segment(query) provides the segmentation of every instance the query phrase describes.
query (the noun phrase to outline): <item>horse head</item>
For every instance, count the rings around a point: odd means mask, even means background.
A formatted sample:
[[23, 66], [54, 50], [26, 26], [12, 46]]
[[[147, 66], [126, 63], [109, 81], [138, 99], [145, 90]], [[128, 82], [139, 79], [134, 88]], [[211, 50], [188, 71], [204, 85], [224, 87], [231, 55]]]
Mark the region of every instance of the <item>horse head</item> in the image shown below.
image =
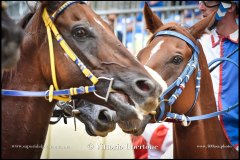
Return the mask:
[[[87, 95], [85, 94], [77, 97], [101, 104], [105, 104], [109, 107], [117, 111], [118, 114], [124, 115], [125, 110], [129, 111], [129, 116], [126, 116], [126, 119], [137, 118], [136, 109], [146, 112], [149, 112], [156, 108], [158, 104], [158, 96], [161, 92], [161, 88], [149, 75], [144, 68], [128, 51], [120, 42], [116, 37], [109, 26], [85, 4], [75, 3], [60, 13], [55, 14], [54, 22], [59, 29], [59, 31], [70, 47], [92, 73], [88, 75], [94, 81], [98, 95], [105, 97], [110, 92], [107, 101], [107, 103], [103, 100], [91, 93]], [[60, 45], [55, 44], [54, 48], [56, 55], [56, 74], [58, 77], [57, 81], [61, 88], [78, 87], [80, 85], [92, 85], [93, 82], [89, 80], [82, 74], [77, 65], [72, 62], [69, 56], [64, 53]], [[44, 76], [51, 83], [51, 73], [48, 68], [44, 67], [49, 63], [48, 59], [49, 55], [42, 55], [43, 68], [42, 68]], [[60, 6], [55, 4], [55, 6], [51, 3], [45, 4], [49, 11], [49, 14], [52, 14]], [[99, 77], [114, 78], [112, 86], [108, 80], [101, 79]], [[43, 53], [48, 53], [48, 47], [42, 47]], [[113, 91], [108, 91], [110, 85]], [[71, 12], [67, 12], [67, 10], [71, 10]]]
[[[205, 30], [214, 20], [215, 12], [195, 24], [191, 27], [187, 28], [179, 24], [172, 22], [165, 24], [152, 12], [148, 5], [145, 4], [144, 13], [147, 29], [152, 33], [152, 37], [150, 38], [146, 47], [140, 51], [137, 57], [141, 63], [155, 70], [163, 79], [167, 83], [168, 87], [160, 97], [160, 104], [155, 117], [155, 121], [166, 121], [168, 120], [174, 122], [173, 126], [174, 158], [224, 158], [228, 157], [236, 158], [238, 157], [238, 153], [233, 146], [226, 149], [219, 148], [223, 144], [226, 146], [231, 146], [223, 131], [217, 116], [213, 117], [214, 112], [217, 112], [216, 102], [214, 97], [213, 86], [205, 55], [201, 45], [198, 40], [203, 34]], [[208, 148], [209, 143], [219, 147], [217, 148]], [[203, 148], [198, 148], [198, 144], [202, 144]], [[208, 116], [212, 118], [207, 119]]]
[[[157, 33], [164, 30], [171, 30], [179, 32], [189, 37], [194, 42], [198, 44], [198, 47], [202, 49], [200, 45], [196, 40], [204, 33], [204, 29], [208, 26], [208, 24], [212, 19], [213, 15], [201, 21], [197, 24], [188, 29], [186, 29], [178, 24], [173, 22], [164, 25], [157, 15], [153, 13], [149, 7], [146, 2], [144, 8], [144, 12], [146, 27], [153, 35], [150, 39], [146, 47], [142, 49], [139, 53], [137, 57], [140, 62], [144, 65], [154, 70], [148, 70], [152, 76], [162, 87], [164, 92], [167, 90], [167, 86], [170, 86], [179, 76], [188, 63], [188, 62], [192, 55], [193, 51], [192, 47], [183, 40], [173, 36], [156, 36]], [[197, 73], [194, 71], [189, 79], [189, 83], [186, 84], [184, 91], [175, 103], [171, 106], [170, 111], [178, 113], [185, 113], [189, 111], [195, 99], [195, 89], [196, 83], [195, 81]], [[142, 134], [145, 128], [148, 123], [153, 123], [160, 120], [164, 120], [166, 117], [166, 112], [170, 110], [163, 109], [163, 111], [160, 106], [155, 110], [157, 111], [149, 114], [144, 115], [143, 120], [139, 125], [132, 130], [125, 130], [121, 126], [121, 119], [116, 121], [123, 130], [125, 132], [137, 136]], [[167, 99], [174, 93], [171, 90], [168, 94], [164, 95], [164, 99], [159, 99], [162, 101], [159, 103], [165, 103], [165, 97]], [[202, 62], [202, 59], [200, 63], [205, 63], [206, 65], [206, 60]], [[201, 64], [201, 70], [205, 70], [208, 68], [202, 68]], [[168, 84], [165, 87], [164, 80]], [[160, 117], [158, 116], [163, 115], [160, 119], [155, 117]], [[179, 105], [185, 107], [174, 107]], [[200, 57], [205, 57], [202, 53]]]
[[[189, 44], [184, 40], [176, 35], [179, 33], [188, 38], [198, 47], [200, 51], [198, 52], [199, 56], [202, 61], [198, 63], [202, 63], [206, 64], [205, 54], [199, 54], [202, 50], [200, 43], [196, 40], [201, 37], [208, 25], [213, 19], [214, 13], [206, 18], [203, 19], [191, 27], [190, 28], [186, 28], [177, 23], [172, 22], [165, 24], [158, 18], [156, 14], [152, 12], [152, 11], [146, 3], [144, 9], [144, 14], [146, 22], [146, 28], [152, 33], [152, 37], [149, 40], [147, 46], [140, 51], [137, 57], [142, 64], [146, 65], [156, 71], [163, 79], [167, 84], [169, 88], [172, 84], [176, 81], [183, 71], [189, 62], [194, 52], [195, 48]], [[196, 68], [190, 76], [188, 82], [185, 86], [181, 86], [184, 91], [181, 95], [177, 95], [177, 99], [171, 107], [172, 112], [181, 113], [187, 113], [190, 109], [195, 100], [195, 96], [196, 78], [198, 70], [197, 65]], [[173, 85], [172, 90], [168, 89], [168, 93], [164, 95], [164, 99], [168, 99], [173, 94], [177, 87]], [[200, 71], [201, 70], [205, 70], [208, 68], [201, 68], [204, 65], [200, 64]], [[168, 32], [164, 33], [164, 31], [170, 31], [169, 33], [173, 33], [173, 35], [169, 35], [168, 36]], [[163, 99], [160, 103], [165, 103]], [[173, 107], [175, 106], [185, 106], [183, 107]], [[161, 121], [162, 120], [166, 117], [162, 117]], [[197, 61], [196, 57], [194, 61]], [[168, 112], [170, 109], [168, 107]], [[161, 112], [161, 108], [159, 111]]]

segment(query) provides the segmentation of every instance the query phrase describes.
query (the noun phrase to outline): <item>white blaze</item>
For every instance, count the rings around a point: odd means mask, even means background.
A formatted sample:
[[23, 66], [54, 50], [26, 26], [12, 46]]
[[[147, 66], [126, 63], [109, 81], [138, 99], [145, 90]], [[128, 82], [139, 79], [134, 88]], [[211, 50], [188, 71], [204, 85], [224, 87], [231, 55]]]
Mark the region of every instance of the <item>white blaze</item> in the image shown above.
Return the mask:
[[104, 28], [105, 28], [101, 22], [97, 19], [94, 17], [94, 20], [100, 25]]
[[155, 47], [151, 50], [150, 58], [149, 59], [155, 54], [157, 53], [157, 52], [160, 48], [164, 41], [162, 40], [160, 41], [159, 41]]
[[144, 65], [145, 68], [152, 77], [159, 83], [162, 88], [162, 94], [167, 88], [167, 84], [157, 72], [147, 66]]

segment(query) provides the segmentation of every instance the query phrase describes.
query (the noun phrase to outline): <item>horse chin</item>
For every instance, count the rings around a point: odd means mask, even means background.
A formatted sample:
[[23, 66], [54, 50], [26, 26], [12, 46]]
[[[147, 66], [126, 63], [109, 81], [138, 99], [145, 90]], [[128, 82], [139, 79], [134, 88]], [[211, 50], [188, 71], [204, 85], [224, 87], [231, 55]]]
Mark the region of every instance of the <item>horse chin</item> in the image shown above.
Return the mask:
[[134, 136], [138, 136], [142, 134], [143, 133], [145, 129], [147, 124], [148, 124], [151, 119], [151, 116], [149, 115], [144, 115], [143, 118], [143, 120], [134, 120], [125, 122], [123, 121], [118, 121], [118, 124], [120, 128], [121, 128], [123, 132], [134, 135]]
[[144, 129], [140, 129], [138, 130], [133, 130], [129, 131], [121, 130], [124, 132], [128, 134], [135, 135], [133, 136], [138, 136], [142, 135], [142, 134], [144, 131]]
[[91, 136], [99, 136], [103, 137], [107, 136], [109, 132], [112, 132], [110, 131], [100, 131], [95, 128], [94, 125], [93, 125], [90, 123], [85, 123], [85, 129], [87, 133]]
[[143, 133], [144, 129], [142, 127], [142, 121], [140, 120], [133, 120], [129, 121], [118, 121], [118, 124], [120, 128], [121, 128], [123, 132], [130, 134], [137, 135], [141, 135]]

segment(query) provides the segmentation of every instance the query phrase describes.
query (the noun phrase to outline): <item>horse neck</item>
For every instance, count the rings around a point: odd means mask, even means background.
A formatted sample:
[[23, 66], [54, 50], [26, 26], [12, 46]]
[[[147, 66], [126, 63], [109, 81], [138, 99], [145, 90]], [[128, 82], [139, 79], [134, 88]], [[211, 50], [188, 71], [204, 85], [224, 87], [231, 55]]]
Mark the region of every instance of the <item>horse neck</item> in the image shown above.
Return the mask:
[[[222, 128], [217, 117], [204, 120], [193, 121], [188, 127], [184, 127], [179, 124], [174, 124], [173, 127], [174, 149], [174, 158], [231, 158], [229, 157], [236, 158], [237, 155], [235, 149], [232, 148], [225, 136]], [[216, 112], [216, 104], [214, 96], [212, 83], [205, 56], [203, 52], [200, 53], [199, 61], [202, 75], [201, 78], [201, 87], [198, 99], [195, 106], [193, 110], [189, 116], [196, 116]]]
[[[44, 144], [51, 115], [54, 107], [54, 103], [50, 103], [43, 97], [36, 98], [30, 97], [2, 97], [2, 145], [3, 149], [2, 156], [6, 158], [40, 158], [42, 150]], [[24, 38], [23, 43], [21, 50], [21, 57], [16, 69], [12, 72], [13, 76], [9, 79], [6, 74], [2, 80], [2, 88], [5, 89], [21, 90], [30, 91], [47, 91], [49, 86], [42, 74], [38, 52], [38, 46], [34, 42], [33, 37], [27, 34]], [[20, 147], [28, 147], [28, 149]]]

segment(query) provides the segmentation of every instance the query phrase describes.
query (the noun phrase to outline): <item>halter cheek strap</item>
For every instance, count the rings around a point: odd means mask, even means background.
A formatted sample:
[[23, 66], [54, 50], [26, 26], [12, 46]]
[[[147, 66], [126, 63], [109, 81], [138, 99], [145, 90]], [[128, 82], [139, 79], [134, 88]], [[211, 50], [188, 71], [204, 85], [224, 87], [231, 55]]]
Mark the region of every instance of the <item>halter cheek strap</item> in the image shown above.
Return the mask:
[[48, 31], [48, 35], [50, 54], [51, 62], [52, 80], [53, 78], [54, 87], [58, 90], [57, 82], [56, 78], [55, 69], [54, 58], [54, 54], [53, 49], [51, 49], [53, 45], [52, 42], [51, 29], [54, 34], [57, 41], [68, 55], [79, 67], [84, 75], [92, 81], [93, 85], [95, 85], [99, 80], [100, 79], [104, 79], [110, 81], [109, 86], [105, 97], [98, 95], [95, 90], [94, 93], [98, 98], [103, 99], [106, 101], [108, 100], [109, 93], [113, 91], [111, 88], [113, 83], [113, 78], [102, 77], [96, 78], [91, 72], [76, 55], [69, 46], [58, 31], [53, 22], [54, 19], [68, 7], [73, 4], [76, 3], [80, 3], [77, 1], [70, 1], [65, 3], [58, 9], [58, 10], [53, 13], [51, 17], [48, 14], [46, 8], [44, 8], [43, 14], [42, 16], [46, 27]]
[[[160, 101], [163, 103], [160, 103], [160, 107], [161, 113], [158, 118], [157, 120], [160, 121], [162, 120], [165, 112], [165, 105], [167, 102], [170, 107], [173, 105], [173, 104], [181, 94], [186, 84], [189, 80], [190, 77], [196, 68], [198, 68], [198, 72], [197, 74], [196, 81], [195, 98], [193, 104], [190, 109], [191, 111], [195, 104], [197, 99], [200, 88], [201, 71], [200, 70], [198, 63], [199, 48], [187, 37], [177, 32], [168, 30], [163, 30], [165, 31], [161, 31], [156, 34], [155, 37], [164, 35], [173, 36], [183, 40], [189, 45], [193, 48], [193, 54], [185, 68], [181, 74], [165, 91], [160, 97]], [[168, 93], [174, 89], [175, 88], [177, 88], [173, 94], [171, 95], [169, 99], [166, 99], [164, 98]], [[166, 119], [167, 118], [163, 119], [166, 120]]]
[[[54, 86], [58, 91], [59, 89], [57, 82], [55, 69], [54, 54], [52, 38], [51, 33], [52, 30], [54, 34], [57, 41], [61, 46], [65, 52], [80, 68], [83, 74], [91, 80], [93, 84], [95, 84], [99, 81], [98, 80], [86, 67], [76, 55], [69, 46], [66, 42], [62, 37], [53, 23], [52, 19], [49, 16], [45, 7], [43, 13], [42, 17], [44, 21], [47, 31], [49, 46], [50, 57], [51, 67], [52, 78]], [[63, 5], [64, 7], [71, 6], [69, 5], [74, 3], [73, 2], [67, 5]], [[63, 10], [62, 7], [60, 9], [61, 11]], [[66, 100], [70, 100], [68, 97]], [[62, 12], [57, 12], [57, 13], [61, 13]]]

